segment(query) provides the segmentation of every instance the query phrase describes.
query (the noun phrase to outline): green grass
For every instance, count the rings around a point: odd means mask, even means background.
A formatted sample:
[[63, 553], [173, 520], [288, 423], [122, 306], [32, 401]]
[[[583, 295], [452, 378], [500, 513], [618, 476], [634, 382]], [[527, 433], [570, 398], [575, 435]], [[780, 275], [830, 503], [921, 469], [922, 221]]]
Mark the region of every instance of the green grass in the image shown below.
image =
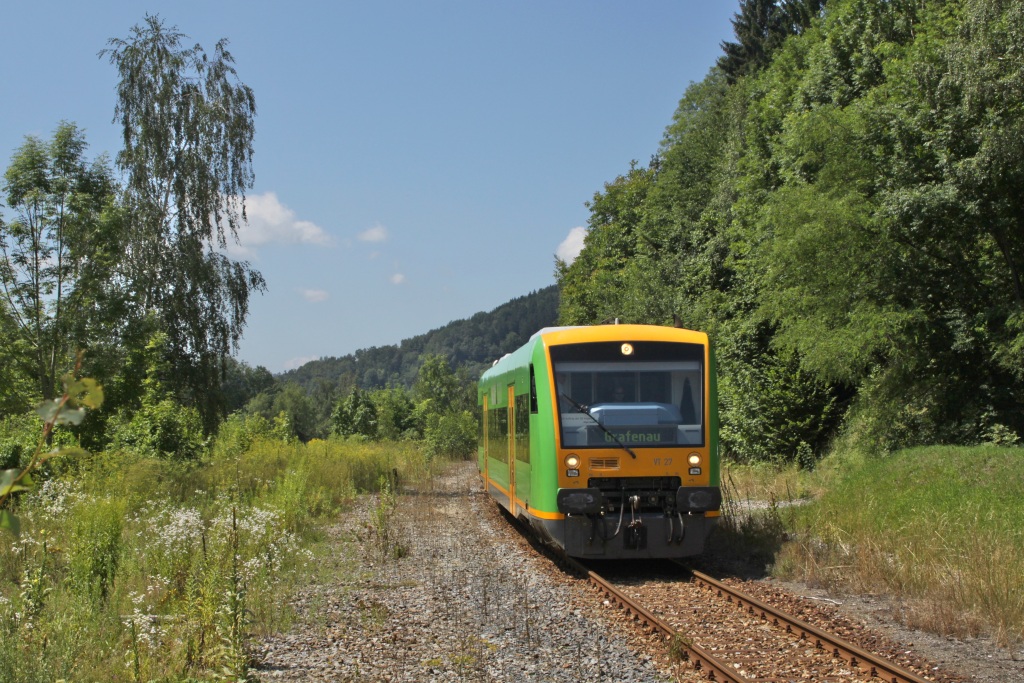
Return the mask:
[[959, 636], [988, 633], [1004, 644], [1024, 641], [1024, 448], [974, 447], [926, 447], [900, 451], [883, 458], [847, 458], [825, 463], [814, 479], [824, 492], [813, 505], [797, 510], [790, 521], [794, 538], [777, 557], [775, 573], [848, 590], [890, 594], [904, 602], [904, 617], [910, 625]]

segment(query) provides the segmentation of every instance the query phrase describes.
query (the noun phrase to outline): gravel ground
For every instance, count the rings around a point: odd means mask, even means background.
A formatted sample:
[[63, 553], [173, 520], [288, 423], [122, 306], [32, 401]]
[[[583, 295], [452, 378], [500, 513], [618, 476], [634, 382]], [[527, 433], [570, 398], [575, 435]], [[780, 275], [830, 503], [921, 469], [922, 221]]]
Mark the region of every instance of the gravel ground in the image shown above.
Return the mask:
[[349, 556], [336, 558], [336, 567], [324, 567], [319, 582], [302, 591], [295, 603], [301, 619], [291, 632], [268, 639], [255, 649], [256, 673], [260, 681], [465, 681], [638, 682], [688, 680], [678, 676], [652, 636], [644, 636], [598, 599], [585, 583], [568, 579], [548, 561], [534, 554], [484, 494], [473, 463], [459, 463], [430, 490], [399, 497], [392, 536], [407, 548], [401, 559], [381, 559], [370, 523], [373, 502], [349, 518], [347, 526], [334, 530], [339, 539], [356, 537], [364, 542], [341, 544]]
[[[368, 497], [332, 531], [339, 552], [322, 566], [317, 578], [293, 602], [300, 619], [290, 632], [270, 638], [255, 647], [255, 675], [262, 681], [470, 681], [633, 682], [702, 680], [694, 672], [667, 659], [665, 646], [655, 636], [642, 634], [620, 611], [605, 604], [584, 582], [572, 580], [531, 549], [484, 493], [473, 463], [459, 463], [424, 491], [405, 491], [391, 520], [380, 523], [376, 499]], [[841, 616], [889, 652], [911, 651], [963, 680], [985, 683], [1024, 683], [1024, 652], [1012, 653], [981, 640], [968, 643], [903, 629], [894, 618], [896, 607], [877, 597], [837, 596], [796, 584], [757, 580], [741, 588], [770, 602], [804, 606], [801, 617], [813, 622]], [[400, 559], [385, 557], [380, 548], [403, 547]]]

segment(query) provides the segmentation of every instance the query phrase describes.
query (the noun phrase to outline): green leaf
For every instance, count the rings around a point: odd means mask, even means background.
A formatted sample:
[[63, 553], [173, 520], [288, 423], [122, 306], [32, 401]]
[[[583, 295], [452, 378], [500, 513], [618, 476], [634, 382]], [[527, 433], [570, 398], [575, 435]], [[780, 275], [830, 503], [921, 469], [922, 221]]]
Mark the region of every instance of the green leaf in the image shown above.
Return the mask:
[[6, 510], [0, 510], [0, 529], [7, 529], [15, 536], [20, 535], [20, 522], [18, 517]]
[[62, 408], [60, 400], [45, 400], [36, 407], [36, 413], [47, 423], [53, 423], [56, 417]]
[[85, 408], [68, 408], [66, 405], [58, 414], [55, 422], [58, 424], [62, 424], [79, 425], [84, 420], [86, 413]]
[[84, 419], [86, 412], [84, 408], [74, 408], [62, 403], [58, 400], [49, 400], [41, 403], [36, 409], [37, 414], [47, 423], [56, 424], [66, 424], [79, 425]]
[[20, 481], [15, 482], [21, 473], [20, 469], [10, 469], [0, 472], [0, 497], [4, 497], [14, 492], [28, 490], [34, 485], [30, 477], [27, 473]]

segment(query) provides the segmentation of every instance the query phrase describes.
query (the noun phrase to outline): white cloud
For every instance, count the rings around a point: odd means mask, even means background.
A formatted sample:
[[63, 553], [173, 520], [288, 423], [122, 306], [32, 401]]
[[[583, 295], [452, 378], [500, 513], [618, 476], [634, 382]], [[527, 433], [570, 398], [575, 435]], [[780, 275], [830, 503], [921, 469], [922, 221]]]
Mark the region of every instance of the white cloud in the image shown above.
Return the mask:
[[284, 363], [284, 370], [292, 370], [300, 367], [310, 361], [318, 360], [321, 356], [308, 356], [304, 357], [298, 357], [290, 359]]
[[582, 227], [574, 227], [569, 232], [567, 236], [559, 245], [556, 250], [556, 256], [568, 265], [572, 263], [578, 256], [583, 249], [586, 232], [586, 228]]
[[280, 202], [274, 191], [247, 197], [246, 202], [247, 223], [242, 226], [238, 233], [238, 244], [229, 238], [227, 252], [232, 256], [248, 258], [253, 257], [259, 248], [271, 243], [332, 245], [334, 241], [327, 232], [311, 221], [297, 219], [295, 212]]
[[359, 241], [373, 243], [386, 241], [389, 236], [388, 232], [385, 226], [378, 224], [360, 233], [357, 237]]
[[395, 285], [399, 285], [403, 284], [406, 280], [406, 276], [401, 273], [395, 273], [390, 277], [390, 281]]
[[321, 302], [327, 300], [328, 296], [328, 292], [320, 289], [304, 289], [300, 291], [304, 299], [307, 301], [315, 303]]

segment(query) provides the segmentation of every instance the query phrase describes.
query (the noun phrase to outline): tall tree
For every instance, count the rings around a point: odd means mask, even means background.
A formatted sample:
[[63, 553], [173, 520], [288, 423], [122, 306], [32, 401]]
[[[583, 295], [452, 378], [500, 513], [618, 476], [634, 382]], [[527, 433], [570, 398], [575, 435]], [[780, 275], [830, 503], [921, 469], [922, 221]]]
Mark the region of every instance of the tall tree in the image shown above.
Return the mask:
[[211, 57], [199, 44], [184, 47], [186, 36], [157, 17], [147, 15], [143, 23], [132, 28], [128, 39], [111, 39], [99, 56], [108, 58], [120, 74], [114, 120], [122, 125], [124, 146], [116, 161], [126, 177], [125, 202], [130, 217], [127, 278], [134, 284], [136, 315], [155, 310], [168, 337], [168, 351], [175, 373], [179, 397], [195, 402], [210, 429], [224, 409], [220, 389], [225, 359], [236, 349], [247, 317], [250, 292], [265, 290], [265, 279], [245, 262], [233, 261], [221, 252], [245, 220], [245, 193], [253, 186], [252, 157], [256, 106], [252, 90], [239, 80], [225, 38], [218, 42]]
[[630, 299], [626, 269], [651, 246], [640, 241], [649, 193], [657, 178], [659, 161], [656, 157], [647, 168], [640, 167], [633, 161], [629, 173], [605, 184], [604, 192], [597, 192], [587, 206], [591, 212], [583, 251], [570, 265], [556, 259], [556, 274], [561, 290], [560, 320], [565, 324], [580, 324], [586, 321], [599, 322], [622, 317], [631, 323], [638, 321], [636, 311], [628, 310]]
[[431, 411], [438, 413], [456, 412], [471, 409], [475, 401], [475, 384], [472, 378], [453, 372], [446, 357], [439, 355], [428, 355], [423, 358], [423, 363], [419, 370], [418, 378], [414, 388], [414, 394], [422, 401], [431, 401]]
[[994, 356], [1020, 379], [1024, 379], [1024, 170], [1020, 162], [1024, 149], [1024, 115], [1020, 103], [1024, 97], [1024, 8], [1019, 3], [1000, 0], [966, 0], [957, 38], [950, 46], [947, 55], [948, 69], [922, 99], [920, 110], [941, 101], [943, 117], [933, 117], [926, 143], [938, 150], [939, 168], [943, 193], [956, 197], [966, 208], [957, 224], [964, 232], [963, 241], [976, 249], [976, 279], [990, 291], [990, 305], [983, 315], [993, 329]]
[[740, 10], [734, 16], [732, 23], [737, 42], [724, 41], [721, 45], [724, 53], [718, 63], [730, 82], [734, 82], [741, 76], [752, 73], [768, 65], [775, 51], [789, 35], [800, 33], [822, 12], [826, 0], [740, 0]]
[[116, 187], [105, 157], [90, 165], [85, 159], [86, 142], [82, 130], [70, 122], [61, 122], [49, 143], [30, 135], [16, 151], [4, 175], [2, 187], [8, 205], [17, 215], [7, 224], [0, 222], [0, 295], [4, 312], [30, 356], [35, 390], [45, 399], [54, 398], [60, 373], [71, 367], [75, 351], [87, 345], [85, 321], [92, 308], [93, 288], [82, 284], [100, 278], [96, 271], [108, 261], [102, 254], [105, 244], [103, 214], [110, 205]]

